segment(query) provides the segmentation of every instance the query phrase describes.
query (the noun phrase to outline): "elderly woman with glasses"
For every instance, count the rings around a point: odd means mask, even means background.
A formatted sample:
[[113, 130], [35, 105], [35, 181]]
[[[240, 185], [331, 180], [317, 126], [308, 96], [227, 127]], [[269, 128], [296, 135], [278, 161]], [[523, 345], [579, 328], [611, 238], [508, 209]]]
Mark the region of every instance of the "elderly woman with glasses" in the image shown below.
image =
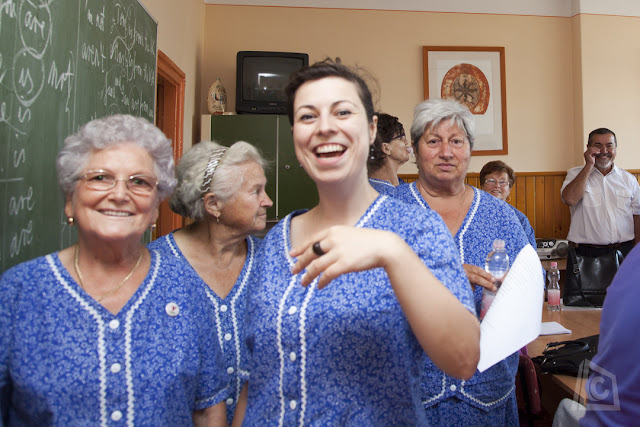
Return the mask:
[[[431, 99], [421, 103], [415, 108], [411, 137], [420, 177], [416, 182], [399, 186], [396, 190], [396, 197], [422, 207], [426, 211], [439, 213], [453, 236], [463, 265], [474, 291], [476, 314], [480, 313], [483, 286], [495, 292], [495, 278], [483, 270], [486, 254], [492, 250], [492, 244], [495, 239], [504, 239], [509, 257], [513, 261], [519, 252], [528, 242], [520, 224], [513, 211], [506, 204], [484, 192], [464, 184], [475, 137], [475, 122], [467, 107], [453, 100]], [[464, 381], [454, 378], [439, 370], [428, 367], [423, 374], [422, 399], [430, 425], [485, 425], [502, 426], [519, 424], [515, 391], [515, 376], [518, 365], [518, 354], [515, 353], [484, 372], [477, 372], [471, 379]]]
[[182, 157], [177, 169], [178, 184], [170, 200], [171, 209], [182, 216], [192, 218], [193, 223], [152, 242], [149, 246], [169, 256], [176, 257], [184, 263], [187, 274], [199, 282], [208, 295], [207, 299], [215, 313], [216, 322], [209, 327], [216, 329], [218, 342], [223, 351], [227, 382], [230, 394], [226, 400], [227, 420], [231, 423], [242, 384], [238, 372], [248, 283], [255, 271], [256, 256], [261, 240], [251, 235], [264, 230], [266, 223], [266, 211], [273, 203], [265, 191], [266, 179], [263, 169], [265, 162], [256, 148], [247, 142], [239, 141], [227, 148], [214, 142], [205, 141], [197, 144]]
[[374, 188], [381, 194], [388, 194], [394, 191], [397, 186], [404, 183], [397, 175], [399, 167], [408, 161], [412, 150], [408, 140], [405, 135], [404, 126], [399, 122], [398, 118], [384, 113], [375, 113], [378, 119], [376, 139], [370, 149], [370, 153], [367, 163], [369, 181]]
[[[514, 170], [505, 163], [499, 160], [487, 162], [482, 168], [479, 177], [482, 189], [496, 197], [506, 202], [510, 201], [509, 196], [515, 180], [515, 175]], [[533, 248], [536, 248], [536, 243], [534, 231], [526, 215], [521, 212], [514, 206], [509, 204], [518, 218], [529, 241]]]
[[171, 193], [175, 185], [171, 144], [159, 129], [143, 119], [123, 114], [91, 121], [66, 139], [57, 159], [58, 182], [65, 196], [65, 214], [78, 231], [78, 243], [61, 251], [23, 263], [5, 272], [0, 280], [0, 425], [105, 425], [113, 423], [156, 425], [226, 425], [224, 401], [228, 394], [221, 353], [215, 342], [214, 317], [206, 300], [208, 296], [199, 284], [185, 277], [183, 265], [171, 257], [146, 249], [142, 242], [143, 233], [157, 220], [159, 203]]

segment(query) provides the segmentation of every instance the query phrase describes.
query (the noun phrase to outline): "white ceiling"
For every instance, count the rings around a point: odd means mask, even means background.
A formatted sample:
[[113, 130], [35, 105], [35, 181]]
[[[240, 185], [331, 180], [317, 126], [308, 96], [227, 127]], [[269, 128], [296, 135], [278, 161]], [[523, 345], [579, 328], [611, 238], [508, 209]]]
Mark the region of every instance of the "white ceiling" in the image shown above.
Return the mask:
[[204, 0], [204, 4], [231, 5], [270, 6], [347, 9], [395, 10], [410, 11], [451, 12], [552, 16], [569, 17], [580, 13], [593, 14], [631, 16], [640, 16], [640, 1], [635, 0], [493, 0]]

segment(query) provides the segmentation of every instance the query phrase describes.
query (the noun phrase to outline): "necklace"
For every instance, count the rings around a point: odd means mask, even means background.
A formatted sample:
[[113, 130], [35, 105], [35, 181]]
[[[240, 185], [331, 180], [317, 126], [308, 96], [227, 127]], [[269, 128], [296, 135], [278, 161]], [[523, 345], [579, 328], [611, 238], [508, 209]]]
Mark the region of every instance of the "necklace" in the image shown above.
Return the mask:
[[[109, 296], [113, 294], [118, 291], [133, 274], [140, 264], [143, 257], [143, 253], [141, 249], [140, 251], [139, 258], [133, 268], [124, 278], [118, 285], [109, 291], [101, 297], [97, 299], [97, 302], [100, 302]], [[83, 277], [80, 271], [78, 263], [78, 256], [79, 252], [78, 247], [77, 245], [75, 249], [74, 262], [74, 267], [79, 280], [81, 288], [86, 291], [83, 282]]]
[[467, 187], [465, 184], [463, 192], [459, 209], [458, 214], [456, 221], [456, 225], [459, 221], [463, 210], [464, 205], [464, 201], [466, 193], [466, 189]]

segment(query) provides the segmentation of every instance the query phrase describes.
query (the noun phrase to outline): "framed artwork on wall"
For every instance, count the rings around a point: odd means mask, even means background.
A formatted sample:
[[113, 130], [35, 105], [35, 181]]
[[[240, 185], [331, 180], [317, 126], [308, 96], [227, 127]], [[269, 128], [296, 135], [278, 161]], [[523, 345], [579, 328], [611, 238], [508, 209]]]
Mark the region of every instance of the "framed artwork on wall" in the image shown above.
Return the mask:
[[445, 46], [423, 46], [423, 63], [424, 95], [425, 99], [432, 98], [454, 99], [466, 105], [474, 115], [476, 126], [476, 138], [472, 155], [508, 155], [505, 65], [505, 47]]

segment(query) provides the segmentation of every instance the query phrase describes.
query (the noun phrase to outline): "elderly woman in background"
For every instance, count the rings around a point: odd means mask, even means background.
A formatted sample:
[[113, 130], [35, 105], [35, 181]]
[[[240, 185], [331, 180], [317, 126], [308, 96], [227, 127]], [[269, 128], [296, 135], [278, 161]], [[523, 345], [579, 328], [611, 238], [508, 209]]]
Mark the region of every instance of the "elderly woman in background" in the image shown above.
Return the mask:
[[425, 417], [419, 398], [420, 371], [425, 358], [423, 350], [444, 370], [461, 378], [472, 375], [478, 360], [479, 327], [476, 318], [453, 295], [470, 305], [471, 294], [453, 242], [439, 216], [422, 211], [376, 192], [367, 180], [366, 160], [377, 131], [370, 91], [360, 76], [342, 64], [325, 61], [294, 73], [286, 91], [297, 159], [317, 185], [320, 203], [312, 209], [293, 211], [268, 233], [259, 252], [257, 276], [248, 295], [246, 337], [248, 352], [241, 372], [248, 377], [248, 406], [244, 406], [247, 395], [244, 391], [233, 425], [244, 419], [246, 425], [390, 425], [424, 425]]
[[[483, 269], [487, 253], [492, 250], [492, 244], [495, 239], [504, 239], [509, 257], [512, 261], [527, 243], [527, 239], [512, 209], [502, 202], [484, 192], [464, 184], [475, 135], [475, 125], [473, 117], [465, 106], [450, 100], [433, 99], [421, 103], [415, 108], [411, 136], [418, 167], [419, 177], [416, 182], [399, 186], [396, 190], [396, 196], [405, 201], [419, 205], [426, 211], [439, 213], [453, 236], [458, 248], [459, 254], [470, 282], [475, 288], [475, 308], [479, 314], [483, 286], [495, 292], [494, 278]], [[514, 383], [519, 356], [515, 353], [482, 373], [477, 372], [469, 381], [463, 381], [451, 377], [440, 371], [427, 368], [424, 373], [423, 390], [423, 402], [430, 425], [518, 425], [518, 417]]]
[[177, 168], [178, 185], [170, 200], [171, 209], [182, 216], [191, 218], [196, 221], [151, 243], [149, 247], [173, 257], [177, 257], [184, 265], [188, 275], [202, 286], [215, 313], [216, 323], [209, 326], [217, 332], [217, 339], [223, 351], [230, 397], [226, 400], [228, 421], [231, 422], [242, 384], [238, 375], [240, 352], [240, 341], [243, 335], [244, 317], [246, 302], [247, 284], [255, 270], [256, 253], [261, 241], [251, 234], [264, 230], [266, 223], [266, 211], [273, 203], [265, 192], [266, 179], [263, 168], [265, 163], [257, 149], [249, 143], [241, 141], [235, 143], [228, 148], [213, 142], [206, 141], [197, 144], [183, 156]]
[[124, 114], [91, 121], [66, 140], [57, 158], [58, 180], [66, 198], [64, 210], [69, 222], [78, 228], [78, 243], [61, 251], [23, 263], [5, 272], [0, 281], [0, 424], [11, 425], [104, 425], [118, 421], [153, 425], [226, 424], [223, 399], [228, 395], [220, 350], [214, 345], [215, 331], [210, 326], [214, 320], [201, 286], [184, 278], [182, 265], [174, 259], [146, 249], [141, 242], [143, 234], [157, 219], [159, 202], [170, 194], [175, 184], [171, 144], [160, 130], [145, 120]]
[[375, 113], [378, 119], [377, 126], [377, 133], [376, 138], [370, 149], [370, 153], [367, 164], [369, 179], [372, 186], [381, 194], [388, 194], [394, 191], [395, 187], [404, 183], [397, 175], [398, 170], [401, 165], [407, 162], [411, 153], [411, 147], [406, 137], [403, 125], [399, 122], [398, 118], [384, 113]]
[[[507, 202], [512, 188], [515, 182], [515, 174], [512, 168], [500, 160], [487, 162], [480, 171], [479, 179], [483, 190], [504, 201]], [[508, 204], [513, 210], [521, 224], [526, 235], [530, 243], [535, 250], [536, 243], [534, 231], [526, 215], [520, 211], [515, 206]]]

